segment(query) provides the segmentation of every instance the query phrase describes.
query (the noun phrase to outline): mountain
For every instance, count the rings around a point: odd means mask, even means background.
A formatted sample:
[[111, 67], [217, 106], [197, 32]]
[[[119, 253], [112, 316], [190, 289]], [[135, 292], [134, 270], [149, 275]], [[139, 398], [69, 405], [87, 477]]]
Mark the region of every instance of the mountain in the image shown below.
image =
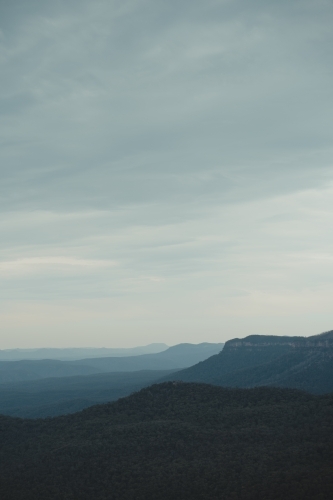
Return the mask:
[[[94, 367], [97, 371], [135, 371], [144, 369], [155, 370], [165, 370], [176, 369], [182, 367], [187, 367], [197, 363], [221, 351], [224, 345], [223, 343], [216, 344], [208, 343], [194, 344], [184, 343], [173, 346], [162, 352], [155, 354], [146, 354], [146, 355], [117, 358], [106, 357], [108, 358], [84, 359], [84, 366]], [[77, 364], [81, 363], [78, 360]]]
[[227, 342], [222, 352], [207, 359], [187, 369], [173, 373], [169, 378], [175, 380], [203, 382], [229, 387], [274, 386], [296, 388], [319, 394], [333, 392], [333, 331], [310, 337], [295, 337], [263, 336], [255, 335], [240, 339], [234, 339]]
[[32, 360], [10, 361], [0, 361], [0, 383], [16, 382], [26, 380], [34, 380], [52, 377], [62, 377], [80, 375], [87, 375], [95, 373], [111, 372], [115, 372], [119, 371], [124, 372], [146, 370], [172, 370], [190, 366], [203, 360], [218, 352], [223, 348], [223, 344], [217, 344], [203, 343], [201, 344], [179, 344], [158, 353], [135, 356], [119, 357], [91, 358], [80, 360], [67, 361], [51, 360]]
[[333, 478], [333, 396], [316, 396], [294, 390], [273, 388], [229, 389], [202, 384], [171, 382], [152, 386], [114, 403], [95, 406], [72, 415], [42, 420], [29, 420], [0, 416], [0, 482], [1, 498], [5, 500], [65, 499], [72, 500], [171, 500], [204, 500], [208, 499], [267, 500], [328, 500], [332, 498]]
[[0, 360], [7, 361], [32, 360], [48, 359], [61, 360], [81, 360], [86, 358], [105, 357], [115, 357], [132, 356], [144, 354], [151, 354], [161, 352], [169, 347], [163, 343], [153, 343], [146, 346], [141, 346], [130, 348], [49, 348], [27, 349], [10, 349], [0, 350]]
[[61, 415], [75, 412], [96, 404], [112, 401], [130, 394], [153, 383], [170, 372], [160, 371], [153, 371], [105, 373], [84, 376], [58, 377], [4, 384], [0, 384], [0, 414], [31, 418], [42, 418]]

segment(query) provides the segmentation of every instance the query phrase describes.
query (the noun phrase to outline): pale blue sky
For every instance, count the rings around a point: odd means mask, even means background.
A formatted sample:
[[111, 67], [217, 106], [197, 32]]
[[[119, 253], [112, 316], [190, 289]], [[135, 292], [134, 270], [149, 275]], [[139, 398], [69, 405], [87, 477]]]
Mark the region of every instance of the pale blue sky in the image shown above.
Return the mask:
[[252, 334], [310, 335], [333, 328], [333, 171], [332, 167], [333, 63], [333, 3], [325, 0], [214, 0], [28, 1], [0, 1], [0, 347], [132, 346], [153, 342], [219, 342]]

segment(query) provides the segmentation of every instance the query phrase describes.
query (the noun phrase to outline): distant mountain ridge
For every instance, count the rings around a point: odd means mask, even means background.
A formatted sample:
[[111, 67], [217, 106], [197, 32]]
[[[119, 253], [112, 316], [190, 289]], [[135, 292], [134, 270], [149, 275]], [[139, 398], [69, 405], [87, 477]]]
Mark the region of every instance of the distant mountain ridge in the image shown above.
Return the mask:
[[309, 337], [266, 336], [252, 335], [242, 339], [234, 339], [227, 341], [222, 352], [186, 369], [172, 374], [171, 378], [189, 382], [203, 382], [230, 387], [240, 387], [247, 388], [259, 386], [273, 386], [297, 388], [315, 393], [333, 392], [333, 330], [322, 334]]
[[0, 360], [7, 361], [34, 360], [46, 359], [61, 360], [80, 360], [93, 357], [116, 357], [135, 356], [145, 354], [159, 353], [169, 348], [169, 346], [163, 343], [153, 343], [145, 346], [140, 346], [129, 348], [53, 348], [17, 349], [6, 349], [0, 350]]
[[0, 384], [6, 383], [40, 379], [52, 377], [61, 377], [81, 375], [88, 375], [96, 373], [115, 372], [130, 372], [144, 370], [172, 370], [184, 368], [193, 365], [205, 359], [218, 352], [223, 348], [223, 344], [201, 343], [203, 344], [180, 344], [170, 347], [162, 352], [151, 354], [143, 354], [138, 356], [116, 357], [90, 358], [82, 360], [65, 361], [53, 360], [32, 360], [10, 361], [0, 361]]

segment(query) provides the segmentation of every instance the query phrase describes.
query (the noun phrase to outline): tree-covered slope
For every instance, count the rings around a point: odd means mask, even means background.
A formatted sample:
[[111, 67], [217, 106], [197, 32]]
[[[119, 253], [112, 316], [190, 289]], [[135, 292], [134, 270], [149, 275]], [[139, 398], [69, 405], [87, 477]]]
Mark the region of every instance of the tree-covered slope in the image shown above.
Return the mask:
[[95, 406], [74, 415], [43, 420], [25, 420], [6, 417], [0, 417], [0, 484], [1, 498], [5, 500], [33, 500], [38, 499], [95, 500], [198, 500], [216, 499], [259, 500], [331, 499], [333, 484], [333, 396], [314, 396], [293, 390], [272, 388], [240, 389], [227, 389], [201, 384], [169, 383], [148, 387], [131, 396], [106, 405]]
[[332, 331], [327, 333], [311, 337], [250, 336], [243, 339], [234, 339], [227, 342], [221, 353], [187, 369], [173, 373], [169, 378], [175, 380], [203, 382], [232, 387], [276, 386], [302, 389], [308, 391], [319, 394], [333, 391], [333, 340]]

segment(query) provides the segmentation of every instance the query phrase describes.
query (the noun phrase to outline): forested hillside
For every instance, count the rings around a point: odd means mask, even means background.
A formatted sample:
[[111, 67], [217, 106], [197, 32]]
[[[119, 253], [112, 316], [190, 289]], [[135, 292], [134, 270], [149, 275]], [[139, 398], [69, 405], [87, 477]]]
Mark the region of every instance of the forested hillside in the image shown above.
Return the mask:
[[187, 369], [173, 373], [169, 378], [175, 380], [203, 382], [229, 387], [277, 386], [301, 389], [319, 394], [333, 392], [333, 331], [327, 333], [310, 337], [249, 336], [243, 339], [234, 339], [227, 342], [222, 352]]
[[149, 387], [131, 396], [110, 404], [95, 406], [76, 414], [44, 420], [25, 420], [6, 417], [0, 417], [0, 484], [1, 498], [5, 500], [103, 500], [205, 500], [210, 499], [233, 500], [328, 500], [332, 498], [333, 478], [333, 396], [315, 396], [293, 390], [272, 388], [240, 389], [229, 389], [201, 384], [174, 383], [170, 382]]

